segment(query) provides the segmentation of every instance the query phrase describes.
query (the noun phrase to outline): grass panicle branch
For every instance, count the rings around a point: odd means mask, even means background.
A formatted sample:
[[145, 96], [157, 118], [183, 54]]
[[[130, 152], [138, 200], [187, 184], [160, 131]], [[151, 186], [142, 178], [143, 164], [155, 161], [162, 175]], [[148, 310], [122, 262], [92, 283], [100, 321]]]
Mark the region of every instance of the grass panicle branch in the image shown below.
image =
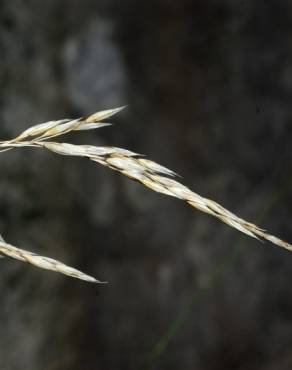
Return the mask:
[[[10, 150], [14, 148], [25, 147], [42, 148], [61, 155], [84, 157], [116, 171], [140, 183], [154, 191], [180, 199], [197, 209], [213, 216], [232, 227], [256, 239], [267, 240], [276, 245], [286, 249], [292, 251], [292, 245], [272, 235], [255, 225], [237, 216], [212, 200], [202, 197], [174, 179], [178, 175], [171, 170], [136, 153], [122, 148], [107, 146], [77, 145], [61, 142], [47, 141], [53, 138], [74, 131], [93, 129], [111, 125], [102, 121], [121, 111], [124, 107], [98, 112], [88, 117], [83, 117], [76, 119], [66, 119], [46, 122], [29, 128], [23, 132], [14, 139], [0, 142], [0, 151]], [[84, 280], [99, 283], [99, 281], [58, 261], [16, 248], [6, 243], [0, 236], [0, 252], [14, 258], [31, 263], [41, 268], [57, 271], [70, 276]]]
[[8, 256], [21, 261], [27, 262], [41, 268], [57, 272], [76, 278], [90, 282], [97, 283], [102, 283], [102, 282], [90, 276], [85, 274], [78, 270], [66, 265], [59, 261], [46, 257], [38, 255], [32, 252], [15, 247], [1, 240], [0, 241], [0, 252]]

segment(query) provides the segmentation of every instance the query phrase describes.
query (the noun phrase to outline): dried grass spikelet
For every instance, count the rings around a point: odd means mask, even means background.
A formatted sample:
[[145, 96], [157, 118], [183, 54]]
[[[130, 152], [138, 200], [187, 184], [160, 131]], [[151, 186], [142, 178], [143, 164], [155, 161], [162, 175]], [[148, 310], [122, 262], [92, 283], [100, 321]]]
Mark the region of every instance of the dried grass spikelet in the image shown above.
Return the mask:
[[4, 242], [4, 240], [0, 240], [0, 252], [8, 256], [21, 261], [27, 262], [36, 266], [40, 268], [46, 269], [52, 271], [59, 272], [68, 276], [95, 283], [102, 283], [102, 282], [90, 276], [85, 274], [78, 270], [66, 265], [59, 261], [46, 257], [38, 255], [32, 252], [26, 250], [20, 249]]
[[[245, 221], [212, 200], [202, 197], [174, 179], [177, 174], [171, 170], [133, 152], [122, 148], [106, 146], [78, 145], [48, 141], [47, 140], [73, 131], [88, 130], [110, 125], [101, 121], [110, 117], [124, 108], [119, 108], [98, 112], [88, 117], [75, 119], [66, 119], [39, 124], [26, 130], [14, 139], [0, 142], [1, 151], [9, 150], [18, 147], [24, 147], [28, 146], [46, 149], [61, 155], [84, 157], [121, 173], [156, 192], [175, 197], [184, 201], [191, 206], [215, 217], [232, 227], [256, 239], [267, 240], [285, 249], [292, 251], [292, 247], [289, 243], [269, 234], [264, 230], [249, 222]], [[60, 272], [69, 276], [92, 282], [101, 282], [60, 262], [19, 249], [6, 243], [0, 236], [0, 252], [14, 258], [31, 263], [39, 267]]]

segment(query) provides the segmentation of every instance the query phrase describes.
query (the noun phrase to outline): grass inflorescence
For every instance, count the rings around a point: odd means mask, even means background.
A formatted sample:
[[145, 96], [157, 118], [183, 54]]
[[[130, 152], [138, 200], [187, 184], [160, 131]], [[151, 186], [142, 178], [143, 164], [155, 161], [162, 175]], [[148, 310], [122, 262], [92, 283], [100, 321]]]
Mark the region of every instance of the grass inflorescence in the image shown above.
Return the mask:
[[[200, 196], [176, 180], [176, 173], [169, 169], [143, 157], [143, 156], [126, 149], [108, 146], [77, 145], [61, 142], [56, 142], [51, 139], [73, 131], [88, 130], [111, 125], [103, 121], [120, 111], [124, 108], [120, 107], [95, 113], [89, 116], [76, 119], [63, 119], [39, 124], [29, 128], [12, 140], [0, 141], [0, 152], [22, 147], [31, 147], [45, 149], [62, 155], [83, 157], [119, 172], [153, 190], [160, 193], [181, 199], [191, 206], [215, 217], [232, 227], [256, 239], [267, 240], [285, 249], [292, 251], [292, 245], [272, 235], [255, 225], [237, 216], [212, 200]], [[6, 243], [0, 234], [0, 252], [13, 258], [30, 263], [38, 267], [59, 272], [72, 277], [96, 283], [102, 282], [60, 262], [16, 247]]]

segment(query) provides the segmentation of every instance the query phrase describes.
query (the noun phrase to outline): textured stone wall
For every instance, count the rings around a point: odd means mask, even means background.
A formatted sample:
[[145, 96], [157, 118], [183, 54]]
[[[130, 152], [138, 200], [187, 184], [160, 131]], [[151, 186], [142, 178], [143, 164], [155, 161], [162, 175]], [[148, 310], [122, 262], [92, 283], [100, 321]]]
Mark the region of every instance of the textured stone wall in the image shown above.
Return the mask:
[[[177, 201], [154, 193], [109, 170], [77, 158], [59, 157], [51, 153], [27, 149], [0, 153], [0, 233], [11, 243], [61, 260], [110, 283], [106, 286], [98, 287], [34, 268], [7, 258], [0, 260], [0, 370], [182, 369], [215, 370], [289, 370], [292, 365], [292, 298], [291, 294], [292, 254], [252, 240]], [[128, 103], [128, 108], [114, 118], [115, 126], [92, 132], [68, 135], [67, 140], [74, 143], [121, 146], [143, 154], [181, 174], [184, 183], [200, 194], [216, 200], [240, 215], [260, 224], [275, 234], [292, 241], [292, 177], [291, 166], [292, 108], [292, 8], [288, 1], [239, 0], [123, 1], [62, 0], [38, 1], [5, 0], [0, 3], [0, 134], [3, 139], [11, 137], [30, 125], [56, 118], [73, 117]]]

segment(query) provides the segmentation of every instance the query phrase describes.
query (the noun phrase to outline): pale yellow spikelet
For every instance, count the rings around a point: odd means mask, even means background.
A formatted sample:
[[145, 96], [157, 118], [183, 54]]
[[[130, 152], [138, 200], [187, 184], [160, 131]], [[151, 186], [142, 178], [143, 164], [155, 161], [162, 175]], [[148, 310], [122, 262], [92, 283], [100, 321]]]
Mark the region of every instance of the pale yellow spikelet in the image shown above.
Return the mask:
[[16, 142], [21, 141], [25, 139], [27, 139], [31, 137], [40, 136], [47, 131], [48, 131], [56, 126], [63, 124], [63, 123], [69, 121], [66, 119], [62, 119], [64, 120], [55, 121], [51, 121], [39, 124], [32, 127], [31, 127], [23, 132], [18, 136], [14, 139], [10, 141], [12, 142]]
[[91, 115], [84, 120], [85, 124], [85, 127], [88, 123], [90, 124], [96, 122], [102, 121], [116, 114], [125, 108], [127, 106], [123, 106], [116, 108], [97, 112]]
[[61, 273], [75, 278], [87, 281], [87, 282], [102, 283], [102, 282], [88, 275], [87, 275], [76, 269], [66, 265], [63, 263], [54, 259], [38, 255], [32, 252], [18, 248], [7, 243], [2, 239], [0, 242], [0, 252], [12, 258], [32, 264], [40, 268]]

